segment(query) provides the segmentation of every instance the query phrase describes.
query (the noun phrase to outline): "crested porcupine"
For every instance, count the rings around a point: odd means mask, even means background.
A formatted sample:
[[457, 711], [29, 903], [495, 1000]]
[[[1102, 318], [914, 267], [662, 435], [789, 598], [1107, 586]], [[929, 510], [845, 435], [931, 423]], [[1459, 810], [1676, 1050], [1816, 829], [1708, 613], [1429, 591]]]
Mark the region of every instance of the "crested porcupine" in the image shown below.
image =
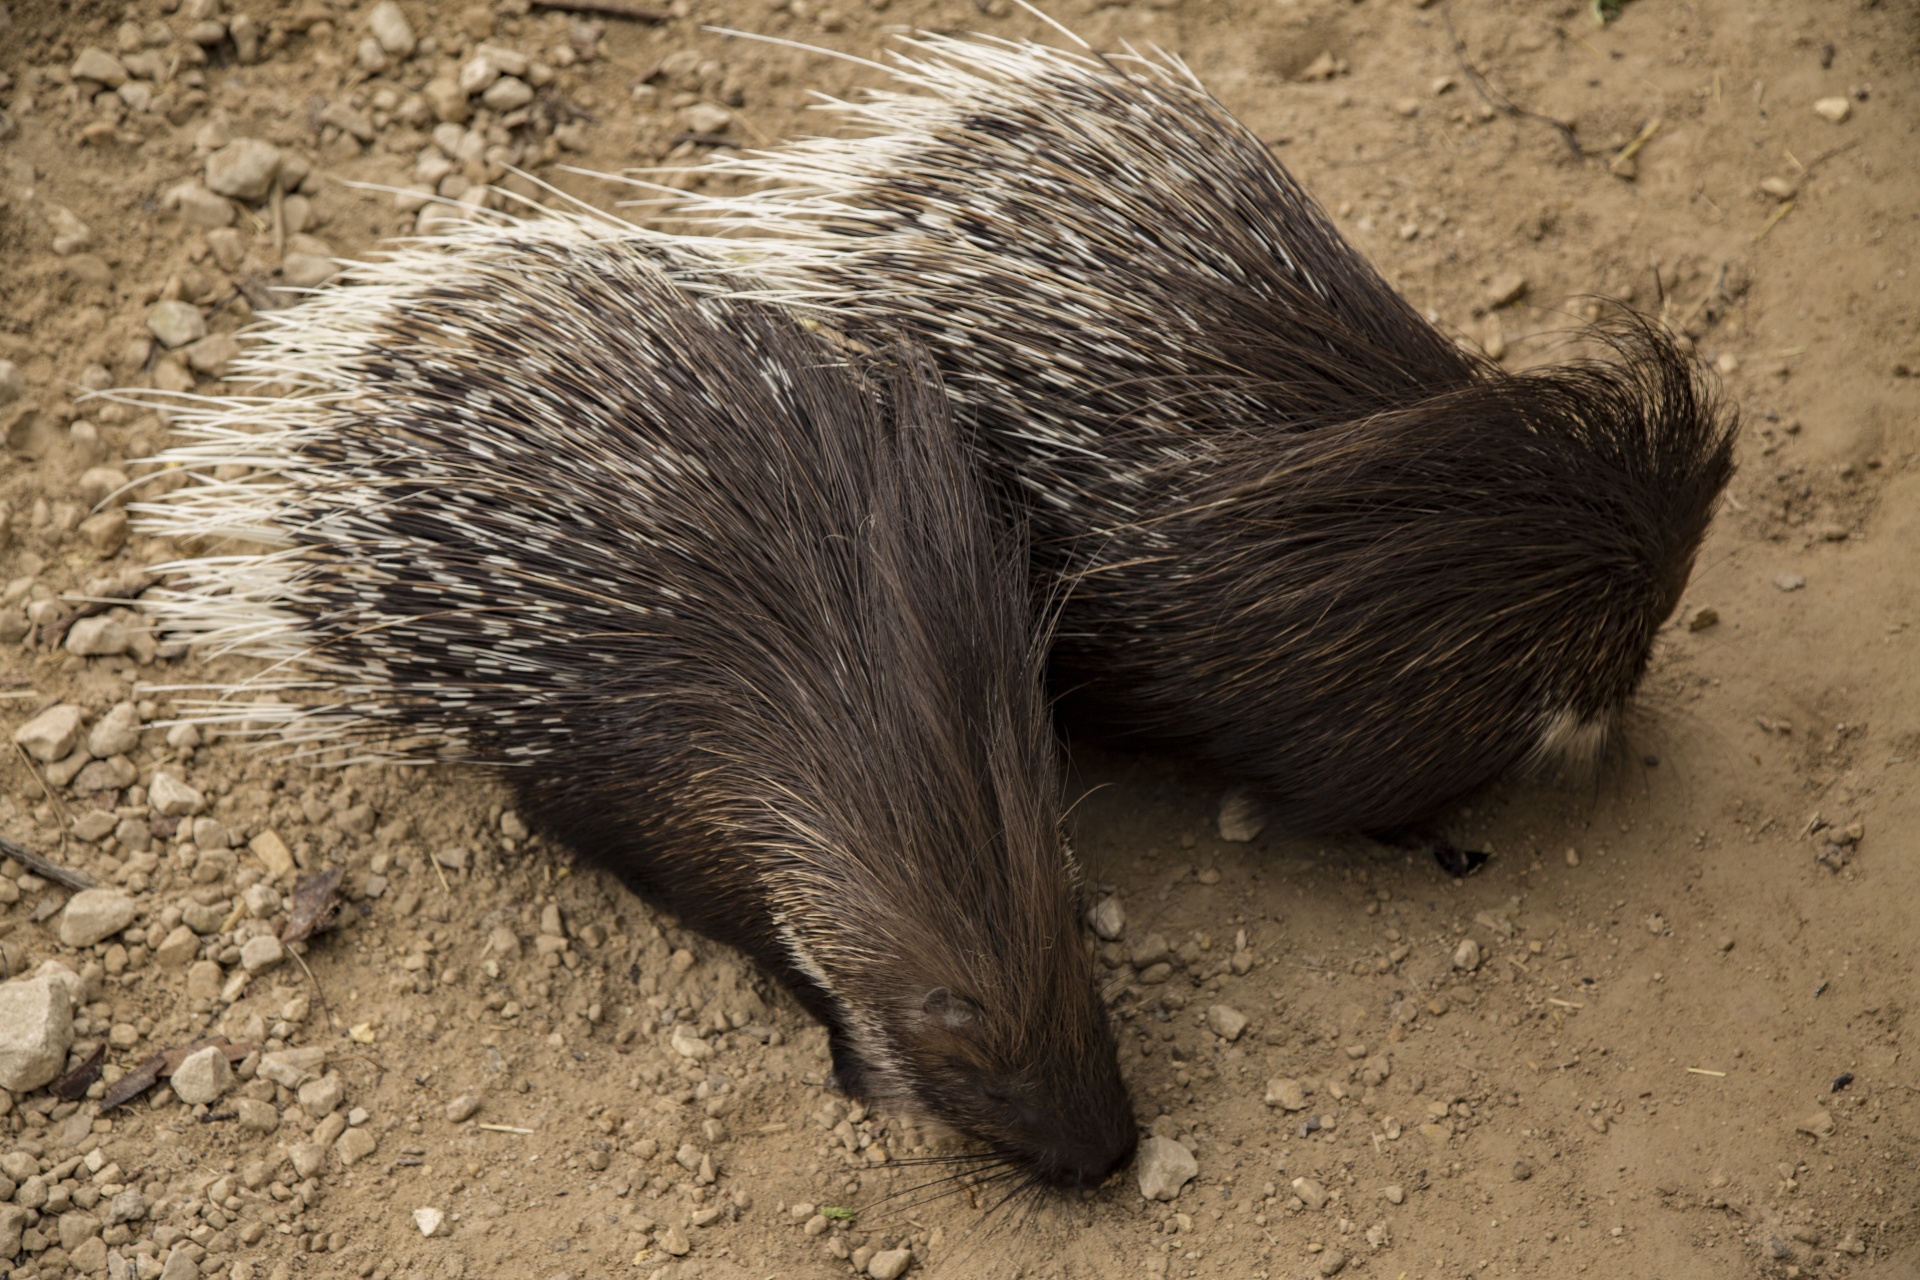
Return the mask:
[[[1019, 539], [992, 522], [930, 365], [908, 347], [846, 357], [775, 307], [684, 293], [663, 270], [676, 251], [622, 224], [559, 218], [461, 229], [369, 264], [269, 323], [238, 375], [288, 385], [293, 394], [185, 406], [181, 425], [199, 439], [172, 452], [202, 483], [141, 511], [154, 533], [268, 545], [264, 552], [206, 556], [162, 567], [173, 585], [148, 601], [176, 637], [277, 660], [251, 689], [311, 689], [304, 705], [233, 701], [229, 719], [284, 718], [283, 735], [311, 745], [401, 735], [439, 755], [503, 767], [522, 812], [546, 832], [704, 933], [743, 949], [829, 1028], [837, 1082], [855, 1095], [916, 1109], [983, 1142], [1030, 1182], [1092, 1185], [1131, 1155], [1137, 1135], [1088, 951], [1078, 935], [1078, 876], [1062, 830], [1057, 769]], [[216, 481], [213, 467], [253, 467], [242, 481]]]
[[1731, 466], [1734, 419], [1667, 335], [1630, 317], [1590, 331], [1609, 356], [1514, 374], [1460, 348], [1425, 321], [1344, 241], [1312, 198], [1175, 58], [1085, 56], [1026, 43], [924, 36], [895, 58], [902, 90], [837, 104], [864, 133], [719, 162], [761, 185], [752, 195], [693, 203], [687, 210], [746, 238], [738, 250], [787, 302], [815, 306], [851, 331], [903, 328], [932, 349], [972, 442], [1004, 497], [1032, 521], [1037, 581], [1070, 582], [1050, 666], [1067, 728], [1200, 755], [1259, 788], [1278, 824], [1295, 831], [1406, 831], [1514, 765], [1599, 752], [1645, 672], [1657, 630], [1676, 607]]

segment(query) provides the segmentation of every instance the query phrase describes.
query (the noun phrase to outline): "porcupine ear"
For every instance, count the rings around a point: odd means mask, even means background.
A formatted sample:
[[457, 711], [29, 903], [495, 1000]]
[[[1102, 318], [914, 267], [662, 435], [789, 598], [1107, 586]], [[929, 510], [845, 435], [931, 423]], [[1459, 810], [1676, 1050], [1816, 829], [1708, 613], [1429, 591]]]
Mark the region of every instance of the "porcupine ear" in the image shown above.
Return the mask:
[[974, 1023], [982, 1011], [975, 1002], [954, 992], [949, 988], [942, 986], [931, 989], [922, 1000], [921, 1011], [933, 1022], [948, 1031], [963, 1031]]

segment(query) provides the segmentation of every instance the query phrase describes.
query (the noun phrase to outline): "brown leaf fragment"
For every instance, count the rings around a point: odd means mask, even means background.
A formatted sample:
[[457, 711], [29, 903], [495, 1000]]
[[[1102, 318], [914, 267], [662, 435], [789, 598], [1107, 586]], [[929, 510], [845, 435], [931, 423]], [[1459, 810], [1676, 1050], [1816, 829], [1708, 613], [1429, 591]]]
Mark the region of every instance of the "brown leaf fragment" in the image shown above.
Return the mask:
[[302, 877], [295, 883], [293, 907], [280, 936], [282, 943], [302, 941], [331, 924], [340, 902], [339, 889], [345, 873], [344, 865]]
[[86, 1060], [52, 1085], [50, 1091], [62, 1101], [75, 1101], [83, 1097], [94, 1082], [100, 1078], [105, 1057], [105, 1043], [95, 1048]]

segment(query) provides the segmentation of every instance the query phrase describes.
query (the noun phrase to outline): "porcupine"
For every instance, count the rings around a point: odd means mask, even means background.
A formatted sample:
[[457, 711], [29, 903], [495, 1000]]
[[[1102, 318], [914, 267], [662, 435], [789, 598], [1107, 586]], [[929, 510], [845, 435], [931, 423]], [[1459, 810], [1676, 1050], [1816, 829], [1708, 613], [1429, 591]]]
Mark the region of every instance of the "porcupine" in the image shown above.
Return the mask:
[[1355, 829], [1402, 841], [1431, 837], [1440, 810], [1518, 765], [1600, 754], [1645, 672], [1658, 629], [1676, 607], [1731, 467], [1735, 420], [1691, 361], [1655, 326], [1627, 316], [1590, 329], [1609, 356], [1513, 374], [1447, 340], [1371, 268], [1265, 146], [1171, 57], [1081, 55], [1028, 43], [928, 36], [908, 41], [890, 69], [904, 88], [837, 107], [857, 125], [852, 139], [814, 139], [717, 163], [759, 185], [746, 196], [696, 201], [689, 210], [744, 238], [738, 250], [787, 302], [819, 308], [849, 330], [900, 327], [929, 345], [996, 489], [1032, 522], [1037, 581], [1070, 582], [1049, 673], [1068, 731], [1195, 754], [1256, 787], [1277, 825], [1300, 834]]
[[[278, 660], [253, 687], [315, 690], [279, 711], [283, 737], [312, 746], [409, 735], [427, 754], [499, 766], [535, 826], [704, 933], [744, 950], [828, 1027], [837, 1083], [854, 1096], [905, 1105], [987, 1144], [1016, 1182], [1093, 1185], [1132, 1155], [1137, 1135], [1087, 948], [1078, 937], [1077, 870], [1064, 840], [1055, 755], [1019, 537], [992, 521], [926, 357], [902, 346], [845, 356], [775, 307], [684, 293], [669, 278], [685, 255], [626, 225], [578, 216], [470, 227], [393, 251], [290, 311], [276, 313], [237, 374], [293, 387], [288, 398], [251, 397], [180, 412], [195, 441], [171, 453], [203, 483], [141, 512], [158, 534], [268, 544], [266, 553], [207, 556], [162, 567], [173, 586], [147, 599], [176, 637]], [[275, 708], [234, 700], [228, 718], [258, 722]], [[256, 469], [239, 483], [211, 477], [225, 463]]]

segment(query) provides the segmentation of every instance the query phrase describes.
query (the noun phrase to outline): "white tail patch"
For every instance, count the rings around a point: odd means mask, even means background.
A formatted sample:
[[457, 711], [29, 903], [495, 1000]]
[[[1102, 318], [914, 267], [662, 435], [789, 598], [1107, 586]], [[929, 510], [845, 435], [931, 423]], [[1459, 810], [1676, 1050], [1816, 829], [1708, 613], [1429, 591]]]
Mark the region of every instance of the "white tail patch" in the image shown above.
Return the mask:
[[1532, 755], [1536, 763], [1543, 765], [1560, 765], [1580, 769], [1590, 769], [1600, 760], [1617, 727], [1615, 717], [1585, 718], [1570, 708], [1562, 708], [1544, 716]]

